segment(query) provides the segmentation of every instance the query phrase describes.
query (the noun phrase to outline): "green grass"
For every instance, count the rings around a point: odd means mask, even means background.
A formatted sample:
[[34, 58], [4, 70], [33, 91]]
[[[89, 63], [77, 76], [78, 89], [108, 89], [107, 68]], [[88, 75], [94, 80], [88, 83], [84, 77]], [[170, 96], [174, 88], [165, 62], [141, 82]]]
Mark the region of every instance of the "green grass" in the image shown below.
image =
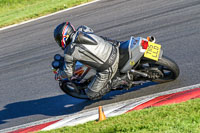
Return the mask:
[[13, 24], [17, 23], [34, 18], [45, 15], [51, 13], [74, 6], [91, 1], [93, 0], [0, 0], [0, 27], [2, 27]]
[[124, 114], [120, 116], [108, 118], [107, 120], [100, 122], [93, 121], [75, 126], [71, 127], [66, 127], [46, 132], [39, 132], [42, 133], [130, 133], [134, 132], [139, 133], [200, 133], [200, 99], [194, 99], [196, 100], [192, 100], [182, 103], [178, 104], [174, 104], [166, 106], [156, 107], [146, 109], [138, 111], [134, 111], [129, 113]]

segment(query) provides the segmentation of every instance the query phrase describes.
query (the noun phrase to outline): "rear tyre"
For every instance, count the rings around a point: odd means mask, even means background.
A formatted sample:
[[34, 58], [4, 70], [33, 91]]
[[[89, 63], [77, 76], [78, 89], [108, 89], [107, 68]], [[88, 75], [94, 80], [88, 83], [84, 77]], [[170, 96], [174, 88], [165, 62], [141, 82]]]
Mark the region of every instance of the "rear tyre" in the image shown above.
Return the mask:
[[143, 65], [147, 64], [149, 65], [145, 68], [149, 69], [147, 68], [148, 66], [150, 70], [159, 71], [158, 74], [159, 75], [160, 73], [160, 77], [153, 79], [152, 80], [152, 81], [160, 83], [169, 82], [174, 80], [178, 78], [180, 71], [178, 65], [171, 59], [167, 57], [163, 56], [162, 58], [157, 61], [150, 60], [146, 59], [142, 60], [140, 64]]

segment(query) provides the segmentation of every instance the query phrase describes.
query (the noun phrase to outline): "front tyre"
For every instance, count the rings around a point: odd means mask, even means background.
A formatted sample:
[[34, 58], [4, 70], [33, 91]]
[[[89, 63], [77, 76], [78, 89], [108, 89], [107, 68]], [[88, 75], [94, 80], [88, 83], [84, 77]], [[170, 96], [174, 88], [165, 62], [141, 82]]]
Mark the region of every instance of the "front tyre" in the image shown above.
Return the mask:
[[143, 68], [146, 64], [146, 70], [148, 70], [151, 77], [152, 81], [156, 82], [161, 83], [172, 81], [178, 78], [180, 71], [178, 65], [171, 59], [167, 57], [163, 56], [162, 58], [157, 61], [156, 61], [145, 59], [141, 61], [141, 65], [143, 65]]
[[86, 94], [83, 89], [78, 89], [77, 87], [79, 86], [75, 86], [77, 85], [73, 83], [68, 81], [61, 81], [60, 80], [59, 85], [62, 91], [71, 96], [76, 98], [83, 99], [89, 99], [87, 95]]

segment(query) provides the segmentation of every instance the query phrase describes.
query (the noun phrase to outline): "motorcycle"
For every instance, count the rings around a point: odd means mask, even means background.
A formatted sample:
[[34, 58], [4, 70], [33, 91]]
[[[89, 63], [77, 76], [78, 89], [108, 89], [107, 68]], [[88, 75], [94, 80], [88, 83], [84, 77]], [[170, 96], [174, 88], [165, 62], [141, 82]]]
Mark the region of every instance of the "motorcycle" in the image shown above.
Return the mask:
[[[138, 37], [132, 37], [128, 40], [120, 43], [119, 48], [119, 63], [118, 70], [114, 77], [110, 82], [111, 91], [116, 90], [129, 89], [135, 86], [140, 85], [147, 82], [152, 82], [163, 83], [175, 80], [179, 75], [179, 68], [177, 64], [171, 59], [167, 57], [163, 56], [163, 50], [160, 44], [155, 44], [155, 37], [151, 36], [146, 38]], [[71, 96], [82, 99], [88, 99], [87, 94], [86, 96], [85, 90], [97, 72], [92, 68], [86, 65], [84, 65], [79, 62], [77, 62], [75, 67], [75, 71], [73, 76], [73, 80], [70, 81], [69, 79], [59, 80], [59, 85], [62, 91]], [[64, 62], [64, 58], [60, 55], [56, 54], [52, 63], [52, 67], [55, 74], [60, 70], [62, 70]]]

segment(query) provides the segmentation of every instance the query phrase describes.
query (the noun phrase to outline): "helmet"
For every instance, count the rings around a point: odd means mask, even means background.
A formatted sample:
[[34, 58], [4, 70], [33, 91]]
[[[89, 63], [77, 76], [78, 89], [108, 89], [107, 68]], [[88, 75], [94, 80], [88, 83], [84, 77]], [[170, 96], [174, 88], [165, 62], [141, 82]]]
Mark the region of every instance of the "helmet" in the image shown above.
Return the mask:
[[70, 42], [71, 41], [70, 38], [73, 33], [75, 33], [75, 29], [74, 29], [73, 25], [70, 24], [70, 22], [62, 22], [64, 23], [60, 24], [55, 28], [54, 33], [54, 38], [58, 45], [63, 49], [67, 48], [66, 47]]

